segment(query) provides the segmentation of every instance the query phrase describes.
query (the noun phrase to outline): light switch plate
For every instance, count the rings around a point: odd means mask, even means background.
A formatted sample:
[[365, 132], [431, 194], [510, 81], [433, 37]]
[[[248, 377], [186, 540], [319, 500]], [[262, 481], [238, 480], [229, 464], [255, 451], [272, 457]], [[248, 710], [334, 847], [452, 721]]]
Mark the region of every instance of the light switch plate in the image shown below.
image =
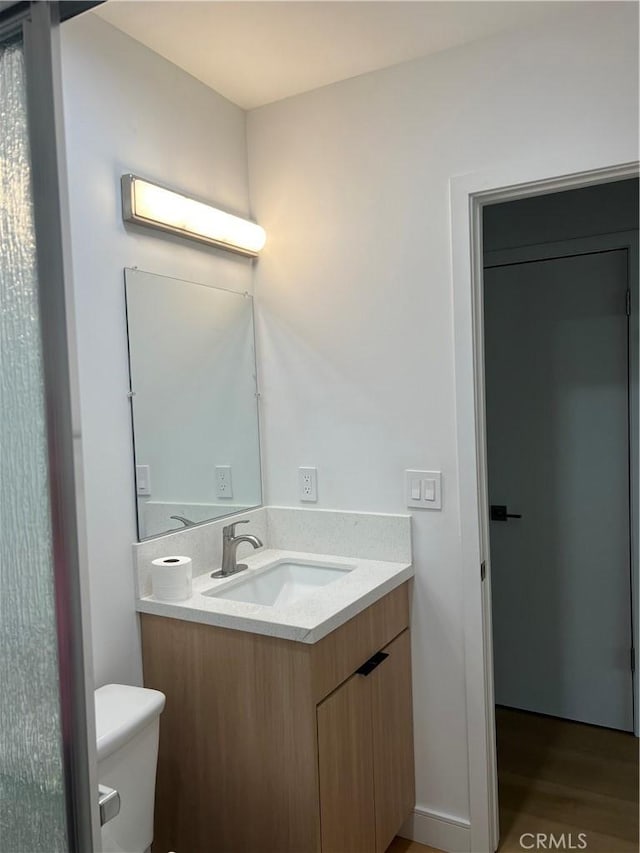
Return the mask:
[[438, 471], [427, 471], [410, 469], [405, 471], [405, 491], [407, 506], [411, 508], [441, 510], [442, 506], [442, 474]]
[[151, 496], [150, 479], [150, 465], [135, 465], [136, 477], [136, 491], [138, 496]]

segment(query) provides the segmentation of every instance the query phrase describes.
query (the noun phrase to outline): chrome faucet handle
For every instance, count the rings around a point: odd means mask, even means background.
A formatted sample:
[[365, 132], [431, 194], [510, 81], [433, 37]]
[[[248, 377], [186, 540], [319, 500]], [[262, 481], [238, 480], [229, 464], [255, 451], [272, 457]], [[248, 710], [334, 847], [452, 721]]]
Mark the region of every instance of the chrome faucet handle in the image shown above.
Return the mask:
[[232, 523], [224, 527], [223, 528], [223, 537], [228, 540], [235, 538], [235, 529], [238, 524], [246, 524], [250, 523], [250, 519], [244, 519]]

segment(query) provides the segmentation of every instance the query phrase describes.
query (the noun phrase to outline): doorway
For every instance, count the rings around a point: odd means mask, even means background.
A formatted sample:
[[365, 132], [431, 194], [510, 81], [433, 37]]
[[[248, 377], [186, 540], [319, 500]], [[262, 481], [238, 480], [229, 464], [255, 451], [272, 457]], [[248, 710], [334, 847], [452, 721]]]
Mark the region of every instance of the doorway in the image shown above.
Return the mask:
[[[483, 211], [502, 202], [531, 199], [580, 188], [594, 188], [604, 184], [639, 178], [639, 161], [604, 162], [597, 156], [575, 151], [552, 162], [543, 163], [527, 159], [504, 164], [499, 168], [452, 177], [450, 181], [458, 485], [460, 512], [460, 556], [463, 580], [464, 636], [470, 819], [469, 849], [490, 853], [498, 848], [499, 829], [492, 628], [491, 577], [485, 419], [483, 289]], [[600, 248], [628, 248], [631, 278], [637, 303], [638, 259], [638, 233], [619, 233], [599, 238]], [[637, 484], [632, 484], [633, 600], [638, 601], [637, 555], [639, 529]], [[637, 382], [632, 383], [631, 429], [634, 472], [638, 470], [638, 426], [640, 411]], [[631, 303], [631, 365], [637, 370], [640, 360], [637, 304]], [[635, 645], [638, 649], [638, 620], [634, 624]], [[536, 247], [531, 247], [531, 257], [536, 257]]]
[[[637, 845], [637, 743], [629, 733], [634, 729], [634, 688], [632, 495], [637, 486], [632, 448], [632, 390], [638, 374], [631, 353], [631, 279], [628, 241], [638, 240], [638, 181], [628, 180], [485, 207], [484, 212], [484, 366], [491, 605], [502, 850], [519, 849], [522, 834], [559, 831], [577, 843], [582, 830], [591, 849], [628, 849], [625, 844]], [[608, 797], [613, 811], [597, 815], [592, 802]], [[582, 766], [582, 779], [571, 779], [576, 764]]]

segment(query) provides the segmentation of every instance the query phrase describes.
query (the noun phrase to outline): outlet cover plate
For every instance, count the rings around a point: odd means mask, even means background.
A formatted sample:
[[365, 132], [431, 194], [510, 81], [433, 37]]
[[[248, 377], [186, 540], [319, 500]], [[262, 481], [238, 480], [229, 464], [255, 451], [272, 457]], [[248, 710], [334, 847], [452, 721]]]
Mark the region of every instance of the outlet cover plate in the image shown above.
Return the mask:
[[317, 502], [317, 469], [314, 467], [301, 467], [298, 469], [299, 475], [299, 497], [302, 502]]
[[216, 487], [216, 496], [220, 499], [229, 499], [233, 497], [232, 474], [231, 466], [227, 465], [219, 465], [215, 467]]

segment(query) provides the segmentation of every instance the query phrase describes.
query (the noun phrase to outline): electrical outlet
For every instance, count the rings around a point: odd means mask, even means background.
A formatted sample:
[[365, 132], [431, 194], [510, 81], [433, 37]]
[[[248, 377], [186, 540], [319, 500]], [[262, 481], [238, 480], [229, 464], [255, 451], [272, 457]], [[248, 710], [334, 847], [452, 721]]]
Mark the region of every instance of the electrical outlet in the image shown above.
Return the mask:
[[232, 478], [232, 471], [231, 466], [225, 465], [221, 465], [215, 467], [216, 485], [216, 497], [223, 499], [228, 499], [233, 497]]
[[312, 502], [317, 502], [317, 469], [314, 467], [299, 467], [299, 497], [301, 501]]

